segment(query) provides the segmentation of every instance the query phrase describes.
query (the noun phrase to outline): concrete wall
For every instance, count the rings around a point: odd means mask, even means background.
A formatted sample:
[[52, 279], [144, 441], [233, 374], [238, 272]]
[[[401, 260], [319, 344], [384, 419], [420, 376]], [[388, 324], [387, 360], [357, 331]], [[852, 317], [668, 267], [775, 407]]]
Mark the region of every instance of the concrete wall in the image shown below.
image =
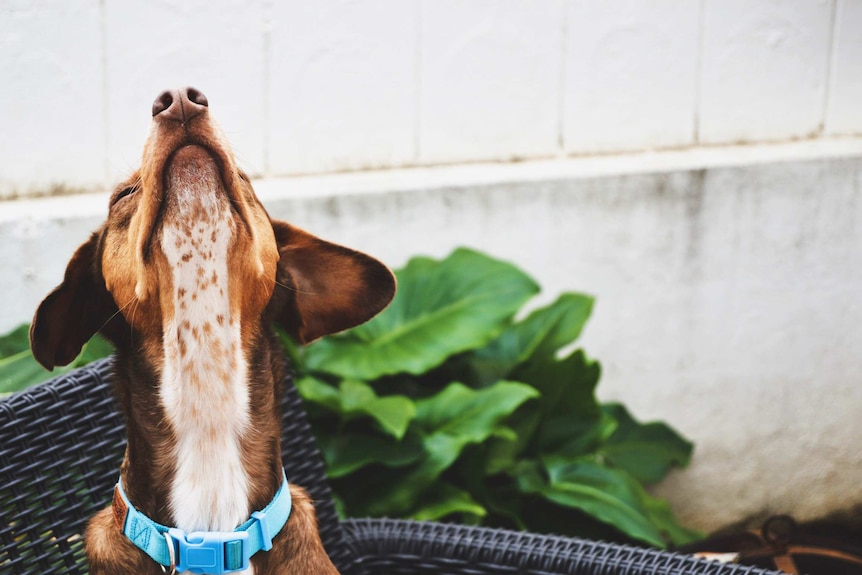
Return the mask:
[[[676, 473], [659, 488], [689, 525], [711, 529], [771, 512], [791, 512], [803, 520], [862, 505], [862, 427], [858, 424], [862, 398], [862, 304], [862, 139], [839, 143], [804, 143], [501, 165], [482, 165], [261, 180], [255, 186], [273, 216], [289, 220], [327, 238], [367, 251], [396, 267], [417, 253], [442, 256], [460, 244], [474, 247], [521, 265], [544, 286], [543, 302], [568, 289], [596, 294], [598, 304], [582, 340], [585, 349], [605, 365], [600, 396], [625, 401], [640, 419], [666, 419], [695, 441], [697, 448], [691, 469]], [[74, 249], [105, 215], [104, 194], [10, 202], [0, 216], [0, 246], [17, 246], [0, 251], [0, 293], [9, 294], [0, 310], [0, 330], [28, 318], [40, 299], [61, 279], [63, 267]]]
[[100, 188], [132, 170], [138, 161], [153, 99], [164, 88], [191, 84], [205, 91], [250, 173], [268, 176], [459, 162], [551, 157], [723, 143], [775, 141], [862, 134], [862, 34], [862, 4], [856, 0], [493, 0], [330, 0], [323, 2], [249, 0], [126, 2], [119, 0], [6, 0], [0, 4], [0, 196]]
[[599, 301], [583, 346], [606, 367], [600, 394], [625, 401], [639, 418], [666, 418], [697, 443], [694, 465], [658, 487], [687, 523], [707, 530], [769, 512], [791, 512], [804, 520], [862, 504], [862, 427], [857, 422], [862, 406], [862, 308], [857, 302], [862, 269], [862, 6], [857, 0], [629, 0], [617, 2], [562, 0], [459, 2], [448, 0], [235, 1], [134, 3], [115, 0], [5, 0], [0, 12], [0, 197], [74, 191], [95, 193], [0, 202], [0, 332], [28, 320], [38, 302], [59, 280], [71, 252], [105, 216], [108, 185], [137, 166], [155, 94], [167, 87], [190, 84], [202, 88], [261, 194], [273, 214], [399, 265], [419, 252], [441, 256], [460, 244], [481, 249], [523, 265], [545, 288], [545, 301], [565, 289], [594, 293]]

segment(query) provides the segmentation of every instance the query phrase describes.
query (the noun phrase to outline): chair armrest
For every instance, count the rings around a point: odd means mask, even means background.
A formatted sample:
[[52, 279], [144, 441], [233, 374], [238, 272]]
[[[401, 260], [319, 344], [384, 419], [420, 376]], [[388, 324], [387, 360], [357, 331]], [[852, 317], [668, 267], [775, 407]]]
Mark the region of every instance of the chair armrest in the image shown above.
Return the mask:
[[716, 563], [664, 551], [564, 537], [542, 535], [505, 530], [428, 522], [382, 519], [353, 519], [342, 522], [348, 543], [354, 549], [355, 559], [351, 573], [432, 574], [480, 575], [484, 574], [605, 575], [782, 575], [777, 572], [757, 568]]

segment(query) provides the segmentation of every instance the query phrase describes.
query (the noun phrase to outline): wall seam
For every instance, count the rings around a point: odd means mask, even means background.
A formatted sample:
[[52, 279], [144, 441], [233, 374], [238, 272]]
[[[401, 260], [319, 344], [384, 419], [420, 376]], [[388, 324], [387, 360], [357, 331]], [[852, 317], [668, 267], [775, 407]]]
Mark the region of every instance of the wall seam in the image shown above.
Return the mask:
[[841, 7], [844, 4], [839, 0], [832, 0], [831, 5], [830, 39], [826, 65], [826, 77], [824, 83], [824, 90], [820, 122], [818, 129], [818, 135], [824, 135], [826, 132], [827, 124], [830, 108], [831, 97], [834, 86], [834, 78], [835, 60], [837, 57], [837, 44], [839, 39], [838, 28], [838, 24], [840, 20]]

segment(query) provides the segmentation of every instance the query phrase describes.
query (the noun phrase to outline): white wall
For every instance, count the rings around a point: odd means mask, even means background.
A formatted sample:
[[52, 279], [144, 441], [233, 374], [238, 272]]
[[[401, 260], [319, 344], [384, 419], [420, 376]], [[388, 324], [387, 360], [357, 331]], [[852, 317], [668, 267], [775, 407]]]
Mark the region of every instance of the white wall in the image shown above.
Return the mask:
[[0, 4], [0, 196], [101, 188], [136, 167], [154, 97], [165, 88], [192, 84], [205, 92], [250, 172], [268, 176], [459, 162], [551, 157], [723, 143], [754, 142], [862, 134], [862, 4], [857, 0], [500, 0], [329, 0], [322, 2], [247, 0], [132, 2], [117, 0], [3, 0]]
[[[40, 299], [58, 282], [71, 252], [105, 216], [108, 184], [136, 167], [149, 121], [151, 102], [163, 88], [191, 84], [203, 90], [247, 169], [262, 177], [255, 184], [273, 214], [376, 255], [396, 267], [418, 252], [441, 256], [457, 245], [473, 246], [522, 265], [545, 287], [547, 299], [562, 290], [586, 290], [599, 298], [583, 344], [605, 367], [601, 395], [626, 401], [638, 417], [667, 419], [697, 443], [694, 465], [659, 486], [688, 524], [709, 529], [779, 510], [809, 519], [862, 503], [862, 384], [862, 308], [857, 301], [862, 279], [862, 6], [860, 0], [540, 0], [528, 1], [380, 0], [309, 2], [267, 0], [136, 3], [113, 0], [0, 0], [0, 196], [82, 190], [100, 193], [0, 202], [0, 332], [28, 319]], [[414, 165], [439, 167], [364, 171]]]
[[[270, 214], [302, 226], [322, 236], [371, 253], [397, 267], [416, 254], [444, 255], [458, 245], [472, 246], [521, 265], [541, 283], [546, 301], [565, 289], [596, 294], [597, 306], [583, 337], [583, 347], [604, 364], [600, 396], [623, 400], [640, 419], [664, 418], [697, 443], [692, 468], [675, 474], [659, 488], [687, 524], [709, 530], [776, 512], [790, 512], [804, 521], [862, 505], [862, 426], [858, 425], [862, 402], [862, 304], [862, 138], [841, 143], [817, 142], [501, 165], [479, 165], [260, 180], [255, 185]], [[7, 294], [0, 312], [0, 330], [27, 320], [41, 298], [61, 279], [66, 260], [107, 212], [105, 194], [9, 202], [0, 216], [0, 247], [0, 293]]]

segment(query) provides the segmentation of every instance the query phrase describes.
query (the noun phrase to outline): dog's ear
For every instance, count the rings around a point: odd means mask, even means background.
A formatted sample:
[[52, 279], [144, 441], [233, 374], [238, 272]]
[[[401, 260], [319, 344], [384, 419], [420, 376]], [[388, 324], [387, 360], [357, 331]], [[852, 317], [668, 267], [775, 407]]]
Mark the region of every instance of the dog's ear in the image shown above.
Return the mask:
[[63, 282], [52, 291], [39, 305], [30, 328], [30, 346], [35, 359], [49, 371], [58, 365], [67, 365], [75, 359], [84, 345], [117, 311], [116, 305], [104, 285], [97, 259], [100, 235], [97, 231], [91, 235], [90, 239], [78, 248], [67, 266]]
[[277, 278], [280, 285], [276, 285], [270, 306], [275, 320], [301, 343], [308, 343], [324, 335], [344, 330], [367, 321], [388, 305], [395, 293], [395, 279], [392, 273], [384, 264], [365, 254], [323, 240], [285, 222], [273, 220], [272, 224], [280, 255]]

